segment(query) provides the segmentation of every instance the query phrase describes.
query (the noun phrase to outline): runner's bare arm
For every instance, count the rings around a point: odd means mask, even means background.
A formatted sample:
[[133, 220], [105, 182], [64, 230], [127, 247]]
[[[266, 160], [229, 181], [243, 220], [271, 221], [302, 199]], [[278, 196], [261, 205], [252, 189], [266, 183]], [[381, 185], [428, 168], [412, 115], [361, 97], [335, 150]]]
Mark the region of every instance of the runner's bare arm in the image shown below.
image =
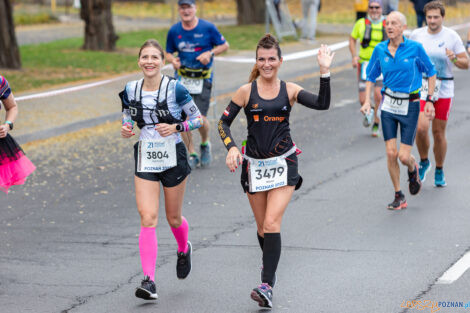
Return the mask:
[[371, 107], [370, 102], [371, 91], [374, 83], [370, 81], [366, 81], [365, 100], [365, 101], [360, 110], [363, 114], [369, 114], [370, 112]]
[[222, 53], [226, 51], [229, 47], [229, 46], [228, 42], [226, 42], [222, 44], [214, 47], [213, 49], [200, 54], [196, 59], [197, 60], [201, 62], [202, 64], [206, 65], [210, 62], [212, 57], [215, 55], [221, 54]]
[[173, 55], [173, 54], [167, 52], [166, 51], [165, 56], [168, 62], [172, 64], [175, 70], [178, 70], [181, 66], [180, 58]]
[[356, 39], [351, 36], [349, 38], [349, 48], [352, 58], [352, 65], [355, 69], [358, 65], [359, 57], [357, 56], [356, 47]]

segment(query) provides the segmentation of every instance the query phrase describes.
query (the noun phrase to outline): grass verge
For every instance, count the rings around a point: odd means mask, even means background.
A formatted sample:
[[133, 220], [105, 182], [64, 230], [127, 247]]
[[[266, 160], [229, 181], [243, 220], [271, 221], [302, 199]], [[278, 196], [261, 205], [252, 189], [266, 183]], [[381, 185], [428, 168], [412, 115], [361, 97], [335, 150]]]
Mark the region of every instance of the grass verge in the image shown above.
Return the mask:
[[[167, 29], [156, 29], [119, 34], [116, 52], [85, 51], [80, 48], [84, 41], [80, 38], [66, 39], [48, 43], [21, 46], [20, 50], [23, 68], [19, 71], [3, 70], [2, 75], [8, 79], [15, 92], [19, 92], [48, 87], [61, 84], [104, 77], [138, 70], [137, 63], [138, 50], [144, 41], [150, 38], [155, 38], [165, 47]], [[250, 50], [255, 48], [258, 41], [265, 31], [264, 25], [250, 25], [241, 27], [229, 26], [219, 27], [219, 29], [229, 42], [232, 50]], [[283, 42], [290, 42], [295, 38], [286, 38]]]

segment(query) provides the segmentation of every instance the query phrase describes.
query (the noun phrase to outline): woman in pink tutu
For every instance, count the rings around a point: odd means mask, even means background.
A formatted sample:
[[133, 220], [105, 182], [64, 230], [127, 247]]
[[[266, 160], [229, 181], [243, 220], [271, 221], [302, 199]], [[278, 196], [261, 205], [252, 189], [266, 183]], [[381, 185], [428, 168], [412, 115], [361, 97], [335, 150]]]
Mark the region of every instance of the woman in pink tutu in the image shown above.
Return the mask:
[[0, 100], [6, 111], [5, 123], [0, 124], [0, 189], [7, 193], [9, 188], [13, 185], [18, 185], [23, 184], [28, 176], [35, 170], [35, 166], [31, 162], [25, 155], [22, 149], [13, 138], [7, 133], [13, 129], [14, 122], [18, 113], [17, 105], [8, 83], [4, 77], [0, 75]]

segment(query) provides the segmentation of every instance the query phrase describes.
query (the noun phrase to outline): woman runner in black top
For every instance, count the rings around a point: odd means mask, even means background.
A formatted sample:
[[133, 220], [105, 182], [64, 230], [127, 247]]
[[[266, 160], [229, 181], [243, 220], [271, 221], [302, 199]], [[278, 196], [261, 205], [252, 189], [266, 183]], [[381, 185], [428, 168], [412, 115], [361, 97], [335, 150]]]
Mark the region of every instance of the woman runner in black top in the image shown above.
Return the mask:
[[[290, 135], [289, 120], [292, 105], [296, 102], [313, 109], [324, 110], [329, 109], [330, 99], [330, 75], [329, 70], [334, 54], [323, 44], [319, 50], [317, 58], [321, 74], [319, 96], [312, 94], [296, 84], [279, 80], [277, 75], [282, 62], [281, 51], [277, 40], [269, 33], [259, 41], [256, 51], [256, 63], [250, 76], [250, 83], [239, 88], [221, 117], [218, 126], [219, 133], [228, 151], [226, 163], [232, 173], [242, 162], [241, 184], [247, 194], [257, 225], [259, 245], [263, 251], [263, 268], [261, 274], [262, 284], [251, 291], [251, 297], [263, 307], [272, 307], [272, 288], [275, 283], [275, 275], [281, 252], [281, 239], [280, 232], [282, 217], [295, 189], [300, 187], [302, 179], [298, 172], [296, 148]], [[230, 125], [243, 106], [248, 122], [248, 136], [246, 144], [246, 150], [242, 156], [230, 133]]]

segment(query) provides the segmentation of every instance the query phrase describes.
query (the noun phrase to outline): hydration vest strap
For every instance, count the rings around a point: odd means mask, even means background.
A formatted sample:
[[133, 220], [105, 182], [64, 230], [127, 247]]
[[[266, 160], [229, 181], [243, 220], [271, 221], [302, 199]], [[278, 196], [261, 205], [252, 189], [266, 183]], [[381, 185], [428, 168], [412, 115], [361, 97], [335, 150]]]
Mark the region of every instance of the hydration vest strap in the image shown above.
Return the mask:
[[[372, 25], [371, 21], [367, 18], [365, 18], [365, 29], [364, 36], [361, 42], [361, 44], [362, 48], [366, 48], [369, 47], [371, 39], [372, 31]], [[381, 41], [384, 41], [388, 39], [385, 29], [385, 18], [382, 22], [382, 37]]]
[[136, 102], [140, 102], [142, 97], [142, 90], [143, 82], [143, 78], [139, 80], [136, 83], [135, 91], [134, 95], [134, 99]]

